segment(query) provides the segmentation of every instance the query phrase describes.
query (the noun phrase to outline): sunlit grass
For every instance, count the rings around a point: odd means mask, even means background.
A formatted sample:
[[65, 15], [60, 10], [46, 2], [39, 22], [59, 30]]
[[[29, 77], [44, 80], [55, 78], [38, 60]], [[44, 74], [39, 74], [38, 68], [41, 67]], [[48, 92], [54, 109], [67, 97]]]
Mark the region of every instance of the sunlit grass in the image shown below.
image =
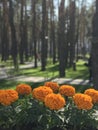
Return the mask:
[[[14, 74], [18, 76], [21, 75], [28, 76], [32, 76], [41, 77], [50, 78], [52, 79], [56, 77], [59, 77], [59, 65], [57, 62], [55, 65], [51, 64], [47, 65], [46, 70], [47, 71], [41, 71], [41, 67], [35, 68], [20, 69], [18, 72], [16, 72], [13, 70], [11, 70], [11, 74]], [[78, 78], [84, 79], [88, 79], [89, 74], [88, 69], [84, 64], [85, 62], [81, 60], [77, 62], [76, 67], [77, 71], [73, 71], [73, 69], [71, 68], [67, 68], [66, 71], [66, 77], [64, 78], [80, 79]], [[0, 88], [2, 89], [6, 89], [11, 88], [15, 89], [16, 86], [20, 83], [26, 83], [32, 86], [33, 88], [43, 84], [43, 82], [39, 83], [27, 82], [21, 82], [13, 81], [5, 80], [1, 80], [0, 83]], [[75, 85], [75, 86], [78, 92], [79, 91], [83, 91], [85, 89], [83, 88], [87, 88], [90, 86], [81, 86]]]
[[9, 74], [22, 75], [31, 76], [44, 77], [50, 78], [54, 77], [58, 77], [59, 73], [58, 67], [58, 63], [54, 65], [52, 65], [52, 64], [47, 66], [46, 69], [46, 71], [41, 71], [41, 67], [35, 68], [31, 68], [21, 69], [17, 72], [16, 73], [13, 69], [10, 73], [9, 71]]
[[[44, 77], [48, 78], [52, 78], [59, 77], [59, 65], [58, 63], [54, 64], [56, 65], [50, 64], [46, 67], [46, 71], [41, 71], [41, 67], [35, 68], [20, 69], [16, 74], [19, 75], [34, 76]], [[79, 78], [77, 79], [81, 78], [84, 79], [88, 79], [89, 73], [88, 69], [84, 64], [85, 62], [81, 60], [77, 62], [76, 65], [76, 69], [78, 70], [74, 71], [73, 68], [67, 68], [66, 71], [66, 78], [72, 78], [74, 79]]]
[[66, 72], [67, 73], [66, 76], [67, 78], [80, 79], [88, 79], [89, 74], [88, 67], [87, 67], [83, 64], [86, 62], [81, 60], [77, 62], [76, 65], [76, 71], [72, 71], [74, 70], [71, 68], [67, 69]]

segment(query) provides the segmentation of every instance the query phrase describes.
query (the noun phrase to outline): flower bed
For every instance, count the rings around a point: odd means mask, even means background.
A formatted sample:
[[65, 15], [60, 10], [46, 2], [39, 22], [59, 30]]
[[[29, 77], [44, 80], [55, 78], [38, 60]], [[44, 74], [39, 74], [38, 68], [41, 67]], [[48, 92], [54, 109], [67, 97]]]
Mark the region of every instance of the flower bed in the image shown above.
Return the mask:
[[78, 130], [97, 130], [97, 124], [98, 122], [96, 112], [98, 108], [98, 91], [94, 89], [88, 89], [83, 93], [77, 93], [74, 87], [69, 85], [64, 85], [60, 86], [56, 83], [52, 82], [47, 82], [42, 86], [40, 86], [33, 89], [29, 85], [25, 84], [19, 84], [16, 88], [15, 90], [0, 90], [0, 130], [28, 130]]

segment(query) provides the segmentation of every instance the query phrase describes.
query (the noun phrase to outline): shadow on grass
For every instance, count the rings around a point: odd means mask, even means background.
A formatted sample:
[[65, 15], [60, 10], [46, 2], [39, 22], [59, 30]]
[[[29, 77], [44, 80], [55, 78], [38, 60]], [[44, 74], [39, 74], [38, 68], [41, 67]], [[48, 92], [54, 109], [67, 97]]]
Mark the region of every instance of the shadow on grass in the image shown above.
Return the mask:
[[[46, 77], [47, 74], [49, 77], [56, 77], [54, 76], [58, 77], [56, 76], [58, 72], [59, 73], [59, 65], [57, 62], [56, 64], [52, 64], [48, 65], [47, 64], [46, 71], [41, 71], [41, 68], [40, 67], [36, 68], [36, 69], [32, 67], [32, 68], [23, 69], [21, 68], [19, 72], [16, 73], [16, 76], [20, 75], [33, 76], [41, 76]], [[83, 79], [88, 79], [89, 75], [89, 73], [87, 67], [86, 67], [82, 64], [78, 64], [76, 68], [77, 68], [77, 71], [73, 71], [73, 69], [71, 68], [67, 68], [66, 71], [66, 78], [71, 78], [76, 79], [76, 78], [80, 79], [78, 78]], [[59, 78], [59, 74], [58, 75]]]
[[[44, 82], [40, 82], [36, 83], [32, 82], [21, 82], [11, 81], [5, 80], [1, 80], [0, 83], [0, 89], [15, 89], [18, 84], [24, 83], [30, 85], [32, 88], [33, 89], [37, 87], [45, 85], [44, 84]], [[75, 87], [76, 91], [76, 92], [80, 92], [83, 93], [86, 89], [91, 88], [93, 88], [93, 86], [89, 85], [80, 85], [82, 84], [78, 85], [72, 85], [71, 83], [71, 86]], [[70, 83], [66, 84], [69, 85], [70, 85]], [[50, 80], [52, 79], [48, 80], [48, 81], [52, 81]], [[67, 83], [62, 83], [65, 84]], [[62, 85], [61, 83], [60, 86]]]
[[75, 88], [77, 93], [78, 92], [84, 93], [85, 90], [91, 88], [93, 88], [93, 86], [87, 85], [73, 85]]
[[14, 81], [10, 80], [12, 81], [6, 80], [0, 80], [0, 89], [15, 89], [18, 84], [24, 83], [29, 85], [33, 88], [32, 89], [42, 85], [45, 83], [43, 82], [36, 83], [30, 82], [22, 82]]
[[56, 64], [56, 65], [48, 67], [47, 70], [47, 71], [51, 72], [55, 72], [59, 70], [59, 64]]
[[85, 80], [89, 78], [89, 72], [86, 70], [80, 70], [78, 73], [79, 73], [77, 77], [77, 73], [76, 75], [74, 78], [75, 79], [84, 79]]
[[13, 81], [4, 80], [0, 80], [0, 89], [8, 89], [13, 88], [13, 90], [16, 86], [17, 84], [18, 86], [19, 82]]

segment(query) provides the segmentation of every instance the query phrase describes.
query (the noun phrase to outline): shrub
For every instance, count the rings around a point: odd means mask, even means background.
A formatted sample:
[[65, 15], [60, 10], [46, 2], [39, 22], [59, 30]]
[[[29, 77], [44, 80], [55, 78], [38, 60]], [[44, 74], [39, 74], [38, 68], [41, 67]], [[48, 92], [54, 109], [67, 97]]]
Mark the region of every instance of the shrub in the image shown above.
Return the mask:
[[[98, 121], [96, 117], [96, 112], [98, 108], [98, 104], [97, 100], [98, 94], [97, 96], [98, 92], [97, 90], [90, 91], [92, 90], [87, 90], [83, 93], [76, 93], [76, 91], [74, 87], [73, 86], [65, 85], [60, 86], [55, 83], [55, 84], [51, 83], [46, 83], [43, 85], [47, 84], [51, 86], [52, 87], [42, 86], [40, 86], [36, 88], [32, 89], [31, 88], [30, 86], [24, 84], [16, 86], [16, 90], [0, 90], [0, 129], [19, 130], [23, 129], [24, 130], [28, 130], [26, 129], [33, 130], [39, 130], [37, 129], [44, 130], [50, 130], [57, 129], [62, 130], [60, 129], [73, 130], [96, 130]], [[53, 86], [50, 85], [50, 84], [55, 85]], [[57, 90], [55, 91], [52, 90]]]

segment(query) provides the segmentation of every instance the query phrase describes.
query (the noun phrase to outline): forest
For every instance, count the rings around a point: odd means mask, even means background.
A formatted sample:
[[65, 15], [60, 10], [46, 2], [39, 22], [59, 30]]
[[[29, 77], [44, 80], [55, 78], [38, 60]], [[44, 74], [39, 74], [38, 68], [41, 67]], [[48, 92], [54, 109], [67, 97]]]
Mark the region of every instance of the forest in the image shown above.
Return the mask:
[[51, 60], [54, 65], [57, 61], [59, 64], [59, 77], [66, 77], [66, 71], [65, 71], [67, 67], [72, 67], [76, 71], [76, 62], [80, 59], [87, 60], [91, 55], [92, 59], [92, 70], [94, 86], [98, 89], [98, 65], [97, 67], [98, 61], [98, 43], [97, 45], [98, 39], [98, 29], [97, 25], [98, 17], [98, 1], [82, 0], [0, 0], [0, 54], [1, 62], [5, 62], [9, 60], [13, 63], [15, 70], [18, 71], [21, 64], [23, 64], [31, 59], [34, 64], [34, 67], [37, 68], [39, 59], [41, 63], [41, 71], [45, 71], [48, 63], [47, 60]]

